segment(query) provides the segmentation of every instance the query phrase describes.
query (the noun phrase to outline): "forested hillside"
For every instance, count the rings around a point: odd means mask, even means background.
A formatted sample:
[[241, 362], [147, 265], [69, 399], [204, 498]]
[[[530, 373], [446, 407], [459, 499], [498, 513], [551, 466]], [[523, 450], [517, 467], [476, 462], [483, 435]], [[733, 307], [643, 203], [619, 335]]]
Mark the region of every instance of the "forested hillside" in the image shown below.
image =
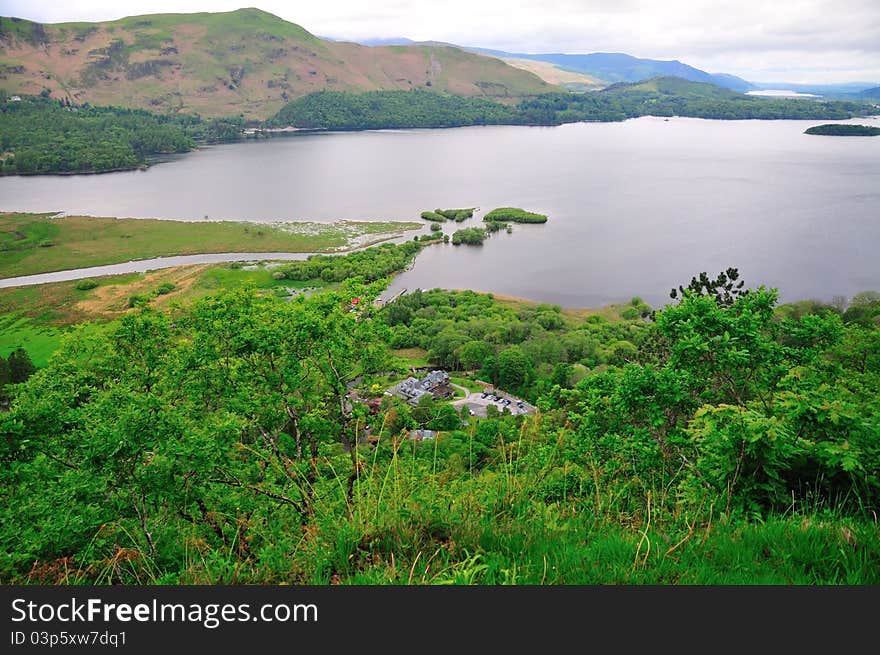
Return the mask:
[[[776, 290], [735, 286], [731, 276], [696, 280], [656, 313], [636, 299], [621, 318], [574, 315], [552, 306], [514, 305], [473, 292], [418, 292], [382, 308], [369, 303], [384, 283], [365, 286], [355, 278], [330, 291], [286, 301], [250, 290], [221, 293], [166, 312], [146, 307], [98, 329], [74, 331], [46, 367], [12, 390], [11, 407], [0, 415], [2, 470], [0, 517], [0, 579], [7, 583], [689, 583], [880, 584], [880, 537], [875, 518], [880, 502], [880, 300], [865, 293], [845, 312], [813, 302], [778, 307]], [[458, 416], [444, 400], [409, 405], [382, 393], [390, 382], [408, 376], [413, 349], [472, 384], [477, 377], [536, 400], [537, 416]], [[418, 441], [407, 438], [416, 427], [440, 430], [436, 438]]]
[[20, 174], [111, 171], [129, 169], [146, 164], [149, 156], [188, 151], [201, 142], [241, 138], [242, 120], [218, 120], [203, 121], [196, 117], [180, 115], [173, 116], [115, 107], [74, 106], [44, 97], [26, 97], [13, 101], [0, 89], [0, 174]]
[[680, 116], [720, 119], [844, 119], [869, 112], [868, 105], [847, 101], [820, 101], [797, 99], [773, 99], [741, 94], [717, 86], [674, 78], [662, 77], [635, 84], [618, 84], [599, 92], [587, 93], [550, 93], [529, 97], [514, 105], [502, 104], [486, 99], [443, 96], [422, 91], [378, 91], [362, 94], [323, 92], [309, 95], [290, 102], [271, 120], [270, 124], [338, 130], [419, 127], [443, 127], [492, 124], [551, 125], [582, 121], [618, 121], [641, 116]]

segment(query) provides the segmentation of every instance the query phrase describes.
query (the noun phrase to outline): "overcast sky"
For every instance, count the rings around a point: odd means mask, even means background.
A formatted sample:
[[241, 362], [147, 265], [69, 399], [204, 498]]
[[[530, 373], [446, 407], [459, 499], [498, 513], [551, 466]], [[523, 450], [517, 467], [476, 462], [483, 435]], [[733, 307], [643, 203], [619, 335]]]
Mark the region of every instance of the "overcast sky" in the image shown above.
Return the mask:
[[[403, 36], [417, 40], [435, 40], [521, 52], [622, 52], [643, 57], [680, 60], [711, 72], [729, 72], [753, 81], [826, 82], [865, 81], [880, 82], [880, 0], [340, 0], [306, 1], [260, 0], [257, 5], [318, 35], [350, 39]], [[248, 0], [62, 0], [0, 0], [0, 14], [45, 22], [109, 20], [135, 14], [231, 10], [243, 6]]]

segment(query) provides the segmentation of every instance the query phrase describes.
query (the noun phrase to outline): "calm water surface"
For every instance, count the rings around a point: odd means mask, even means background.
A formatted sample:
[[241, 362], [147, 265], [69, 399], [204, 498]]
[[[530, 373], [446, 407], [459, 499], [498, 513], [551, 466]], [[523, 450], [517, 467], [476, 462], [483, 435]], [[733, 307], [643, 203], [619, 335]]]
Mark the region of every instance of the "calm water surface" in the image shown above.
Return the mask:
[[[666, 300], [669, 287], [688, 281], [693, 274], [737, 265], [747, 282], [779, 286], [785, 299], [848, 295], [880, 285], [880, 138], [841, 138], [804, 135], [803, 130], [817, 121], [715, 121], [648, 117], [619, 123], [566, 125], [558, 127], [490, 127], [299, 135], [263, 141], [210, 147], [140, 171], [87, 176], [0, 177], [0, 210], [57, 211], [105, 216], [268, 221], [283, 220], [412, 220], [423, 210], [444, 207], [518, 206], [548, 214], [551, 220], [544, 226], [515, 226], [513, 235], [497, 233], [481, 247], [432, 246], [422, 253], [413, 269], [396, 278], [391, 290], [438, 287], [475, 289], [574, 306], [592, 306], [639, 295], [655, 305]], [[880, 124], [875, 118], [848, 122]]]

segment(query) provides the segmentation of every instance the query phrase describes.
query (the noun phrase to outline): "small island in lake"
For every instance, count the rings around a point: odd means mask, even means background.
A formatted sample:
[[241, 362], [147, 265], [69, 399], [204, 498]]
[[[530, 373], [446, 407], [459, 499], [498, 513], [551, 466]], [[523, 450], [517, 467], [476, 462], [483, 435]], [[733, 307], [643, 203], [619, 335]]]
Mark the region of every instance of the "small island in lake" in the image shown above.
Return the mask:
[[862, 125], [840, 124], [824, 124], [817, 126], [811, 127], [806, 130], [804, 134], [835, 136], [875, 136], [880, 135], [880, 128], [876, 127]]
[[547, 215], [526, 211], [520, 208], [509, 207], [495, 208], [485, 215], [483, 220], [487, 222], [499, 222], [508, 221], [520, 223], [547, 223]]

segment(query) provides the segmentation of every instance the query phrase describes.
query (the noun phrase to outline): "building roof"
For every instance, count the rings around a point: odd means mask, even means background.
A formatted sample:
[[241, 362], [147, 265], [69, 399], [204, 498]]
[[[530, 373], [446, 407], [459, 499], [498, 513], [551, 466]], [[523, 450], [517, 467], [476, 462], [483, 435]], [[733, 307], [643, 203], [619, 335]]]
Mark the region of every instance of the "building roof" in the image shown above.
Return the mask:
[[396, 394], [404, 397], [413, 403], [425, 394], [432, 395], [432, 392], [449, 381], [449, 375], [444, 371], [440, 370], [431, 372], [421, 379], [413, 377], [409, 377], [395, 385], [390, 389], [390, 393]]

